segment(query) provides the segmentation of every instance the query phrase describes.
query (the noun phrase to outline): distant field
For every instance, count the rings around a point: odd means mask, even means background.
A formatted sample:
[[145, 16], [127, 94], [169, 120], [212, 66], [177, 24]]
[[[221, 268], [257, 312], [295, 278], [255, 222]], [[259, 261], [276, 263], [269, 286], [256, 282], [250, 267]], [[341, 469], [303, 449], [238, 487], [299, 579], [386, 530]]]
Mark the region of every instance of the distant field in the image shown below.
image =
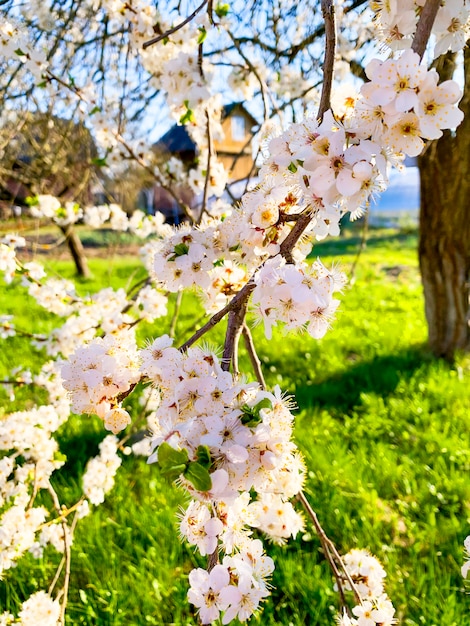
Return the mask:
[[[463, 540], [470, 531], [470, 357], [460, 356], [454, 366], [433, 359], [427, 351], [421, 287], [417, 266], [416, 234], [382, 230], [371, 232], [367, 246], [359, 258], [352, 281], [346, 287], [333, 329], [319, 342], [305, 335], [275, 333], [272, 343], [263, 338], [260, 325], [253, 329], [269, 386], [277, 385], [295, 396], [298, 404], [295, 437], [306, 457], [309, 470], [306, 492], [324, 528], [343, 553], [354, 547], [368, 547], [382, 562], [387, 572], [387, 589], [403, 626], [461, 626], [468, 623], [469, 603], [459, 571], [463, 558]], [[143, 459], [126, 457], [116, 487], [104, 505], [80, 523], [74, 548], [68, 623], [102, 626], [191, 625], [198, 623], [186, 599], [186, 574], [200, 561], [191, 548], [178, 541], [175, 514], [184, 497], [163, 480], [156, 466], [148, 466]], [[268, 547], [276, 563], [272, 596], [265, 604], [264, 612], [251, 623], [266, 626], [332, 626], [337, 597], [317, 539], [309, 527], [304, 536], [284, 547]], [[55, 482], [65, 502], [73, 502], [84, 461], [95, 452], [104, 433], [99, 419], [75, 417], [60, 432], [61, 447], [69, 462]], [[0, 583], [0, 608], [14, 610], [18, 602], [33, 590], [47, 588], [54, 571], [46, 562], [27, 558]], [[93, 291], [106, 285], [121, 286], [140, 276], [137, 256], [121, 256], [117, 248], [90, 260], [93, 278], [79, 283], [79, 291]], [[57, 321], [32, 305], [20, 287], [0, 285], [1, 313], [18, 313], [22, 327], [47, 332]], [[348, 230], [348, 236], [320, 244], [313, 250], [326, 264], [339, 263], [347, 273], [356, 258], [361, 233]], [[7, 339], [0, 354], [0, 377], [5, 375], [12, 362], [37, 367], [38, 355], [18, 338]], [[179, 342], [202, 313], [196, 296], [184, 296], [184, 312], [176, 327]], [[0, 390], [0, 402], [6, 411], [42, 400], [32, 389], [19, 391], [14, 405], [10, 405], [6, 392]], [[71, 262], [42, 256], [51, 271], [73, 277]], [[165, 324], [160, 322], [141, 330], [150, 337], [165, 332]], [[209, 339], [220, 344], [224, 329], [218, 327]], [[240, 354], [246, 371], [251, 372], [245, 354]]]

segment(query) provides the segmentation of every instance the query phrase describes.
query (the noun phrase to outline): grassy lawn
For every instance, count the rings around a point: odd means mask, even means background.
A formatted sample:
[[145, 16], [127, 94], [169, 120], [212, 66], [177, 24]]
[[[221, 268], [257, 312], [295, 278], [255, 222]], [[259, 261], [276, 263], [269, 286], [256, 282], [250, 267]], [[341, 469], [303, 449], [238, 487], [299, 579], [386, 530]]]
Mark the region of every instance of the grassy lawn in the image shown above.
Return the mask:
[[[387, 572], [387, 591], [396, 606], [400, 623], [406, 626], [460, 626], [468, 621], [469, 603], [460, 574], [464, 537], [470, 533], [470, 427], [470, 358], [461, 355], [454, 366], [432, 359], [426, 348], [426, 332], [414, 234], [373, 231], [356, 267], [354, 277], [344, 291], [336, 322], [325, 338], [318, 342], [305, 335], [275, 333], [272, 343], [265, 340], [261, 326], [253, 329], [268, 383], [294, 394], [297, 400], [296, 439], [306, 457], [309, 470], [306, 492], [326, 531], [342, 553], [354, 547], [369, 548], [382, 562]], [[105, 626], [194, 624], [198, 623], [186, 599], [186, 574], [200, 562], [191, 548], [178, 542], [175, 514], [184, 497], [163, 480], [156, 466], [147, 466], [144, 459], [127, 456], [115, 487], [103, 506], [79, 523], [74, 547], [68, 623]], [[309, 527], [303, 536], [283, 547], [267, 547], [276, 564], [273, 593], [260, 616], [251, 623], [267, 626], [332, 625], [337, 600], [331, 577], [316, 537]], [[69, 461], [55, 481], [65, 503], [72, 503], [80, 490], [78, 486], [82, 467], [105, 434], [98, 418], [74, 418], [60, 431], [61, 447]], [[60, 557], [50, 551], [48, 560], [25, 559], [0, 582], [0, 608], [12, 610], [25, 595], [48, 586]], [[135, 257], [90, 258], [93, 278], [77, 285], [81, 293], [105, 286], [124, 286], [140, 276], [139, 261]], [[19, 314], [18, 326], [45, 333], [57, 322], [29, 301], [19, 287], [0, 287], [1, 313]], [[353, 234], [318, 246], [315, 251], [326, 264], [339, 263], [347, 273], [357, 254], [358, 238]], [[19, 338], [5, 340], [0, 356], [0, 376], [4, 376], [14, 361], [37, 369], [38, 355]], [[196, 298], [186, 294], [177, 328], [177, 342], [182, 341], [202, 311]], [[19, 390], [14, 409], [42, 400], [31, 390]], [[48, 270], [72, 277], [73, 271], [69, 261], [48, 261]], [[156, 335], [167, 331], [162, 321], [141, 330], [141, 335]], [[221, 343], [223, 328], [215, 329], [209, 340]], [[0, 390], [0, 403], [10, 410], [7, 392]], [[250, 371], [247, 358], [240, 354], [246, 371]]]

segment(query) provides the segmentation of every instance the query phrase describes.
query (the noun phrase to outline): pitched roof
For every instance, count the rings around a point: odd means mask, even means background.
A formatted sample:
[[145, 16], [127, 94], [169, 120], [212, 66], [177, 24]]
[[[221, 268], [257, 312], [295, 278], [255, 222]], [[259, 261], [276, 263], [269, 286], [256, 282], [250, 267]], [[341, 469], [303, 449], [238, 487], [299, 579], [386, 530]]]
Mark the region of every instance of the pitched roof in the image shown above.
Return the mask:
[[168, 130], [160, 139], [156, 144], [163, 146], [172, 153], [178, 153], [190, 151], [195, 151], [195, 144], [184, 125], [176, 125], [176, 124]]
[[[174, 124], [156, 143], [154, 147], [164, 149], [173, 154], [179, 154], [187, 152], [195, 152], [196, 147], [194, 142], [187, 131], [186, 126]], [[249, 118], [253, 125], [258, 124], [257, 120], [247, 111], [241, 102], [234, 102], [223, 107], [222, 114], [222, 119], [224, 119], [232, 114], [236, 109], [241, 109], [245, 115]]]

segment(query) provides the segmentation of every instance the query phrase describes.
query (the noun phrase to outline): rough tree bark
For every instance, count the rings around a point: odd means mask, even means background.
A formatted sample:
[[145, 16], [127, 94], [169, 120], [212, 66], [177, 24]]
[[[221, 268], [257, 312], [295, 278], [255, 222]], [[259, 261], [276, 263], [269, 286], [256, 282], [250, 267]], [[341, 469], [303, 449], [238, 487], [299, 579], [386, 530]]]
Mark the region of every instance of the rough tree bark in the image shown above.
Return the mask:
[[[470, 257], [470, 51], [468, 47], [465, 51], [464, 71], [465, 83], [464, 96], [459, 106], [465, 112], [465, 118], [457, 132], [445, 131], [443, 137], [436, 141], [430, 142], [419, 161], [421, 189], [419, 258], [425, 301], [425, 310], [428, 326], [429, 345], [433, 353], [437, 356], [452, 360], [456, 350], [470, 350], [470, 307], [469, 303]], [[438, 69], [442, 80], [452, 77], [455, 60], [447, 55]]]

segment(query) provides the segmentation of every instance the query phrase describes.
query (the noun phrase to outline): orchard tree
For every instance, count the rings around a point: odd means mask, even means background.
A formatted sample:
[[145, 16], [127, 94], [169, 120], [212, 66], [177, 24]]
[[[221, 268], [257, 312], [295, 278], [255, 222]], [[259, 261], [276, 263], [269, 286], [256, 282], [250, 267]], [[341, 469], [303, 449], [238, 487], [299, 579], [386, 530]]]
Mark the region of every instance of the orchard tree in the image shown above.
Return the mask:
[[[60, 118], [48, 112], [35, 112], [25, 111], [16, 119], [9, 123], [5, 123], [2, 129], [2, 137], [4, 149], [0, 171], [0, 183], [3, 187], [20, 185], [28, 194], [22, 201], [27, 202], [37, 195], [51, 194], [58, 198], [63, 206], [67, 204], [72, 212], [74, 206], [84, 205], [93, 203], [93, 190], [99, 181], [99, 170], [94, 163], [97, 157], [97, 150], [89, 129], [81, 122]], [[79, 276], [88, 277], [90, 273], [82, 244], [71, 222], [58, 220], [57, 224], [68, 246]]]
[[[374, 6], [378, 17], [370, 27], [376, 38], [393, 47], [385, 59], [372, 58], [365, 66], [366, 81], [358, 91], [353, 84], [335, 90], [334, 69], [343, 67], [358, 41], [356, 3], [339, 10], [338, 30], [332, 1], [323, 0], [321, 7], [265, 2], [248, 4], [178, 3], [158, 7], [146, 1], [94, 0], [75, 3], [6, 3], [10, 17], [0, 28], [8, 69], [5, 85], [23, 105], [33, 96], [39, 110], [52, 97], [64, 109], [74, 102], [76, 114], [90, 126], [99, 146], [102, 166], [120, 171], [122, 158], [139, 164], [174, 195], [191, 221], [177, 230], [139, 212], [129, 217], [117, 206], [78, 207], [84, 222], [98, 226], [108, 220], [113, 228], [156, 236], [141, 249], [149, 276], [124, 290], [104, 289], [91, 296], [80, 297], [70, 282], [46, 276], [43, 267], [16, 254], [25, 241], [12, 234], [1, 239], [0, 266], [8, 283], [19, 279], [40, 305], [65, 320], [47, 336], [34, 335], [31, 340], [49, 356], [37, 375], [17, 371], [13, 375], [47, 388], [49, 404], [9, 414], [0, 424], [2, 521], [0, 565], [7, 572], [29, 550], [39, 557], [50, 543], [64, 554], [48, 592], [38, 591], [23, 603], [17, 618], [4, 612], [2, 623], [64, 625], [72, 565], [71, 544], [81, 518], [102, 502], [114, 481], [125, 439], [117, 438], [122, 431], [143, 428], [126, 399], [140, 396], [149, 436], [134, 446], [187, 492], [189, 502], [179, 521], [180, 535], [206, 559], [206, 566], [190, 571], [188, 598], [203, 623], [247, 621], [270, 594], [269, 579], [275, 565], [253, 530], [280, 544], [302, 531], [306, 521], [294, 504], [298, 501], [315, 528], [334, 577], [340, 604], [337, 622], [342, 626], [395, 623], [395, 610], [383, 587], [385, 572], [374, 556], [356, 549], [342, 557], [327, 536], [304, 494], [306, 464], [293, 439], [293, 402], [279, 387], [267, 389], [248, 322], [248, 312], [262, 322], [268, 340], [274, 327], [306, 332], [314, 339], [322, 338], [332, 325], [344, 277], [339, 271], [306, 259], [317, 241], [338, 234], [343, 215], [361, 216], [374, 196], [387, 186], [390, 168], [421, 153], [427, 142], [462, 123], [461, 87], [451, 79], [439, 84], [439, 75], [422, 61], [431, 32], [436, 41], [435, 55], [465, 44], [468, 7], [457, 1], [443, 18], [439, 1]], [[214, 140], [222, 136], [222, 97], [228, 84], [232, 94], [241, 89], [247, 99], [258, 92], [263, 120], [258, 136], [261, 162], [258, 183], [244, 194], [236, 208], [222, 199], [228, 177], [214, 149]], [[71, 414], [97, 415], [110, 433], [100, 445], [100, 454], [88, 462], [83, 478], [83, 495], [77, 502], [62, 504], [50, 478], [64, 464], [53, 435]], [[176, 159], [156, 168], [141, 138], [133, 138], [141, 111], [161, 96], [166, 98], [169, 113], [189, 130], [198, 147], [198, 164], [186, 173]], [[207, 319], [180, 346], [174, 346], [173, 329], [139, 346], [136, 327], [164, 316], [169, 296], [174, 298], [176, 315], [186, 288], [200, 293]], [[78, 215], [49, 194], [38, 194], [35, 214], [73, 223]], [[175, 179], [201, 193], [201, 203], [196, 213], [179, 198], [171, 185]], [[220, 321], [226, 320], [225, 339], [219, 352], [203, 342]], [[240, 371], [238, 354], [243, 344], [253, 366], [251, 375]], [[0, 321], [4, 338], [21, 331], [10, 317]], [[50, 510], [40, 504], [39, 493], [49, 493]], [[126, 128], [124, 112], [132, 121]]]
[[[465, 90], [459, 106], [466, 116], [457, 131], [445, 130], [442, 137], [430, 142], [419, 159], [421, 182], [421, 202], [419, 252], [420, 266], [425, 298], [425, 308], [428, 325], [430, 346], [435, 355], [453, 359], [456, 350], [470, 350], [470, 225], [468, 200], [470, 192], [470, 52], [465, 47], [463, 63]], [[455, 74], [455, 54], [450, 53], [439, 59], [438, 72], [445, 81]]]
[[[138, 162], [145, 171], [146, 184], [153, 179], [170, 194], [189, 218], [192, 211], [178, 191], [185, 176], [183, 165], [173, 158], [162, 169], [152, 157], [148, 136], [164, 126], [162, 111], [169, 111], [163, 104], [169, 84], [161, 68], [175, 64], [167, 58], [157, 63], [149, 45], [142, 52], [142, 45], [163, 35], [161, 24], [166, 18], [177, 23], [181, 14], [199, 19], [206, 8], [189, 3], [153, 3], [161, 12], [160, 20], [151, 25], [153, 9], [146, 9], [136, 28], [130, 17], [132, 2], [118, 20], [105, 2], [74, 2], [49, 5], [13, 0], [2, 3], [6, 15], [21, 19], [34, 43], [31, 52], [23, 55], [19, 44], [16, 58], [10, 58], [0, 88], [4, 124], [10, 125], [13, 117], [18, 125], [24, 124], [19, 111], [49, 111], [51, 115], [70, 116], [93, 127], [102, 152], [98, 163], [115, 167], [125, 159]], [[268, 119], [285, 125], [315, 111], [320, 101], [318, 88], [322, 81], [321, 60], [325, 31], [318, 0], [301, 3], [255, 2], [232, 7], [229, 23], [223, 15], [225, 4], [211, 5], [211, 13], [222, 25], [216, 32], [201, 26], [201, 59], [219, 78], [217, 87], [225, 99], [235, 97], [252, 103], [252, 109], [263, 123], [260, 130], [269, 134]], [[458, 133], [447, 129], [438, 153], [457, 160], [462, 183], [445, 175], [436, 147], [428, 148], [419, 160], [422, 184], [421, 235], [419, 250], [431, 349], [435, 354], [451, 358], [455, 350], [468, 348], [468, 268], [467, 221], [465, 217], [467, 136], [464, 125]], [[364, 0], [336, 5], [337, 21], [340, 25], [335, 52], [335, 78], [350, 93], [352, 84], [347, 77], [355, 75], [367, 80], [363, 67], [372, 54], [376, 31], [392, 50], [409, 48], [420, 11], [402, 0], [391, 7], [371, 2], [375, 17], [375, 32], [371, 31], [370, 10]], [[458, 2], [448, 2], [437, 11], [435, 51], [461, 49], [466, 36], [467, 9]], [[203, 210], [214, 189], [204, 183], [208, 163], [216, 167], [212, 144], [219, 131], [214, 126], [208, 137], [209, 155], [200, 149], [199, 167], [194, 168], [189, 183], [201, 199]], [[200, 124], [194, 125], [194, 111], [172, 97], [167, 102], [176, 120], [186, 123], [198, 145], [201, 138]], [[333, 97], [332, 105], [338, 120], [344, 114], [341, 91]], [[452, 64], [447, 63], [443, 80], [452, 78]], [[109, 119], [116, 121], [117, 136], [110, 133]], [[116, 177], [116, 189], [127, 178], [122, 172]], [[226, 179], [221, 170], [216, 173], [220, 188]], [[36, 72], [37, 80], [21, 70], [25, 67]], [[84, 160], [82, 166], [94, 167], [90, 160]], [[46, 62], [49, 70], [43, 74], [41, 69]], [[135, 173], [133, 165], [123, 170]], [[176, 65], [169, 73], [178, 72]], [[52, 188], [42, 193], [55, 193]], [[162, 41], [161, 49], [169, 47]]]

